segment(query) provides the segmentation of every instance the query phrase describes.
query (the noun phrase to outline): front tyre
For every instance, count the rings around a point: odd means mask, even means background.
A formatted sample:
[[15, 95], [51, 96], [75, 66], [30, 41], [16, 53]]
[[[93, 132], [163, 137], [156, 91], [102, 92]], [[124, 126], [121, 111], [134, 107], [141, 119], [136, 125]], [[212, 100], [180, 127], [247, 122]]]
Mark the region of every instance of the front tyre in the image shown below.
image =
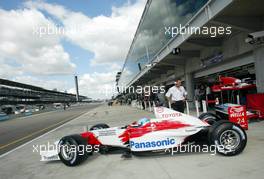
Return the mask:
[[246, 145], [247, 141], [247, 136], [245, 131], [237, 124], [229, 122], [226, 121], [215, 125], [216, 126], [212, 126], [212, 130], [209, 133], [209, 139], [212, 145], [215, 145], [217, 153], [218, 153], [225, 156], [233, 156], [238, 154], [242, 152], [244, 149]]
[[59, 155], [58, 153], [60, 159], [65, 165], [70, 166], [75, 166], [79, 164], [84, 161], [88, 157], [89, 153], [86, 150], [87, 141], [84, 139], [79, 135], [69, 135], [71, 136], [66, 136], [62, 138], [59, 142], [59, 150], [60, 148]]
[[90, 130], [90, 131], [94, 130], [103, 129], [109, 128], [110, 127], [106, 124], [104, 123], [100, 123], [98, 124], [97, 124], [91, 127]]

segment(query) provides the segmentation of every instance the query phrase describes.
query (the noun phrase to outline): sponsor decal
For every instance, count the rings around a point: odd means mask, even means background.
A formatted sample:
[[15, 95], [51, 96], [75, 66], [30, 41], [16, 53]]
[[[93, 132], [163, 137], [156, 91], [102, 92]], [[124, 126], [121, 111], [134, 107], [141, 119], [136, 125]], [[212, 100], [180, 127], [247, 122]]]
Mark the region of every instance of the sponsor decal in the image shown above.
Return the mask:
[[162, 118], [166, 118], [175, 117], [179, 117], [183, 115], [180, 113], [175, 113], [177, 112], [174, 113], [162, 114]]
[[191, 126], [192, 125], [182, 123], [177, 121], [168, 120], [164, 120], [160, 122], [150, 122], [143, 126], [135, 128], [132, 126], [128, 126], [128, 127], [119, 137], [124, 143], [128, 141], [129, 139], [133, 138], [137, 138], [149, 133], [157, 131], [162, 131], [172, 129], [178, 129]]
[[247, 119], [246, 110], [245, 106], [232, 106], [234, 107], [229, 107], [228, 109], [229, 119], [230, 121], [238, 124], [243, 128], [247, 130], [248, 128], [248, 123]]
[[152, 122], [140, 127], [135, 128], [132, 126], [128, 126], [128, 128], [124, 131], [125, 132], [118, 137], [121, 138], [122, 142], [126, 143], [129, 139], [134, 138], [140, 137], [146, 134], [151, 132], [167, 130], [172, 129], [177, 129], [190, 126], [189, 124], [185, 124], [177, 121], [165, 120], [164, 120], [160, 122]]
[[111, 136], [116, 135], [116, 131], [114, 130], [105, 130], [103, 131], [99, 131], [99, 136]]
[[161, 147], [165, 146], [164, 147], [172, 145], [176, 143], [175, 139], [170, 139], [168, 138], [164, 140], [152, 141], [142, 142], [138, 142], [130, 141], [130, 147], [133, 148], [139, 149], [146, 148], [156, 148]]
[[231, 116], [232, 115], [237, 114], [244, 115], [243, 112], [244, 108], [243, 110], [243, 106], [239, 106], [241, 107], [234, 107], [230, 109]]

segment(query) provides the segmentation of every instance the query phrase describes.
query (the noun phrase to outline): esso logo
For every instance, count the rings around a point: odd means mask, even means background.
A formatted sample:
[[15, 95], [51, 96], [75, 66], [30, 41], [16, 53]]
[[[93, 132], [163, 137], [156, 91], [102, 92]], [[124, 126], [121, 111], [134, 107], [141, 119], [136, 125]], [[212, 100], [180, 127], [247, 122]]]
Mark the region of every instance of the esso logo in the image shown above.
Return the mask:
[[164, 108], [160, 107], [158, 107], [157, 109], [156, 107], [156, 112], [159, 113], [163, 113], [164, 112]]

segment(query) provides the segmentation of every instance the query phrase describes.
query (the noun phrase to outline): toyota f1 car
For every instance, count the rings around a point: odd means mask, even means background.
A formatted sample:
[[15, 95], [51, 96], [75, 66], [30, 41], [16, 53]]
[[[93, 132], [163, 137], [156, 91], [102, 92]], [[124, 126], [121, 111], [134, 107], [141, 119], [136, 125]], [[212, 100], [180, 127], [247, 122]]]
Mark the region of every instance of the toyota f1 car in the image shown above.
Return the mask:
[[[63, 137], [56, 144], [58, 148], [41, 153], [41, 160], [44, 161], [55, 160], [60, 159], [66, 166], [74, 166], [79, 164], [86, 159], [97, 149], [100, 153], [106, 153], [111, 148], [121, 148], [127, 156], [144, 152], [158, 151], [176, 148], [176, 147], [187, 142], [192, 142], [198, 139], [205, 138], [209, 145], [214, 145], [216, 149], [217, 153], [227, 156], [237, 155], [243, 151], [247, 142], [247, 136], [243, 128], [242, 128], [237, 124], [224, 120], [219, 119], [218, 117], [212, 114], [208, 113], [203, 114], [198, 118], [163, 107], [155, 107], [154, 111], [156, 118], [152, 119], [143, 118], [138, 121], [123, 127], [110, 127], [106, 124], [98, 124], [91, 127], [89, 131], [80, 134], [70, 135]], [[92, 150], [83, 152], [84, 146], [92, 146]], [[217, 146], [222, 146], [221, 148]]]

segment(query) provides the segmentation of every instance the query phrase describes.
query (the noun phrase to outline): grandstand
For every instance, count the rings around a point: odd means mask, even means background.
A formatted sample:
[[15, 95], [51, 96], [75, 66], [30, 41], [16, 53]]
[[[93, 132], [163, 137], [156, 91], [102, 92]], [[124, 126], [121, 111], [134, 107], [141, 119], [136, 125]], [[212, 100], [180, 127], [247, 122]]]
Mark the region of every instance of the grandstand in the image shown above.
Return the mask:
[[[67, 103], [76, 102], [76, 98], [77, 99], [75, 94], [66, 93], [53, 90], [49, 90], [36, 86], [21, 83], [4, 79], [0, 79], [0, 105], [13, 104], [37, 104], [42, 103], [46, 104], [51, 103]], [[85, 96], [81, 96], [80, 94], [79, 98], [79, 102], [83, 101], [87, 101], [88, 98]]]

